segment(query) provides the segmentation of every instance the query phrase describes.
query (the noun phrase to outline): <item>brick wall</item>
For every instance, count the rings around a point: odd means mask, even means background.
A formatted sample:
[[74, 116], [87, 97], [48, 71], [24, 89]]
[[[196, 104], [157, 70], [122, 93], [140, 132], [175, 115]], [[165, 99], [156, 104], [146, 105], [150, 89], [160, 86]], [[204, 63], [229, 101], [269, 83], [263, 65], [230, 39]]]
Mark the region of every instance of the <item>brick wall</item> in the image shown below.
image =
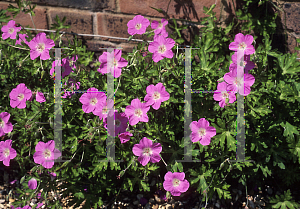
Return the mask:
[[[156, 20], [160, 21], [163, 15], [149, 7], [161, 8], [166, 11], [171, 18], [184, 19], [189, 19], [193, 21], [200, 21], [200, 18], [205, 17], [203, 10], [203, 6], [209, 7], [216, 2], [216, 6], [214, 10], [218, 19], [222, 22], [223, 27], [230, 22], [235, 10], [232, 1], [237, 8], [241, 8], [242, 0], [172, 0], [100, 0], [32, 0], [33, 4], [37, 4], [35, 10], [35, 15], [33, 18], [35, 24], [38, 29], [50, 29], [52, 23], [54, 23], [55, 16], [58, 15], [61, 19], [66, 16], [66, 23], [72, 27], [63, 31], [70, 32], [74, 32], [80, 34], [89, 34], [128, 38], [127, 26], [127, 22], [135, 16], [139, 14], [151, 19], [149, 21]], [[284, 1], [280, 3], [283, 8], [286, 12], [287, 17], [286, 24], [289, 32], [288, 41], [290, 52], [295, 52], [294, 48], [296, 45], [296, 37], [300, 38], [300, 3], [293, 2], [289, 3]], [[133, 42], [129, 43], [125, 40], [114, 39], [110, 38], [88, 37], [80, 37], [88, 45], [87, 49], [95, 52], [96, 56], [102, 55], [103, 50], [99, 50], [100, 47], [122, 47], [124, 52], [132, 52], [133, 47], [140, 42]], [[29, 14], [19, 13], [14, 20], [24, 26], [34, 27], [30, 18]], [[16, 6], [13, 0], [0, 1], [0, 9], [6, 9], [9, 4]], [[189, 33], [185, 29], [184, 36], [189, 40]], [[283, 23], [284, 21], [284, 14], [282, 11], [280, 15]], [[169, 34], [173, 32], [169, 27], [165, 27]], [[134, 38], [141, 39], [142, 35], [135, 35]], [[72, 38], [71, 34], [62, 36]], [[280, 31], [278, 37], [283, 36]], [[63, 41], [67, 40], [63, 37]], [[146, 39], [151, 41], [151, 38]], [[149, 25], [148, 30], [151, 29]]]

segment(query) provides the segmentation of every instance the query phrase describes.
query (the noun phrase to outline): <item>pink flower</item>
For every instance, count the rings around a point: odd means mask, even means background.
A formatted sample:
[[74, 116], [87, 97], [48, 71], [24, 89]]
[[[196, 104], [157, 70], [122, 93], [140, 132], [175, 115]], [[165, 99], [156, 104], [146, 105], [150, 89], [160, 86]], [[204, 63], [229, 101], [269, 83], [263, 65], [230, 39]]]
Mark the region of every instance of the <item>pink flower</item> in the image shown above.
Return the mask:
[[7, 25], [6, 25], [1, 28], [2, 33], [3, 32], [2, 36], [3, 40], [8, 39], [6, 38], [16, 39], [16, 35], [21, 29], [21, 27], [16, 27], [15, 21], [14, 20], [10, 20]]
[[214, 94], [213, 96], [214, 100], [219, 101], [220, 101], [219, 103], [220, 107], [224, 108], [226, 99], [227, 97], [229, 99], [229, 103], [233, 103], [236, 99], [235, 93], [227, 91], [227, 83], [225, 82], [220, 82], [222, 83], [218, 83], [217, 90]]
[[153, 84], [149, 85], [146, 89], [147, 94], [144, 99], [147, 103], [147, 105], [152, 105], [152, 107], [156, 110], [158, 110], [160, 108], [161, 102], [167, 101], [170, 97], [169, 93], [165, 91], [165, 88], [162, 83], [158, 83], [155, 87]]
[[32, 178], [32, 179], [28, 181], [28, 185], [29, 189], [32, 189], [33, 190], [37, 188], [37, 180], [34, 178]]
[[38, 92], [37, 90], [36, 97], [36, 101], [41, 103], [46, 101], [46, 100], [42, 92]]
[[[31, 209], [31, 207], [27, 205], [22, 208], [20, 207], [15, 208], [18, 209]], [[13, 206], [12, 206], [13, 208], [15, 207]]]
[[56, 159], [60, 157], [61, 156], [61, 152], [57, 149], [55, 148], [55, 144], [54, 140], [52, 140], [45, 143], [40, 141], [36, 146], [35, 149], [36, 151], [33, 157], [35, 163], [40, 164], [47, 169], [52, 168], [54, 164], [54, 159]]
[[[116, 78], [118, 78], [121, 74], [122, 68], [128, 65], [128, 61], [121, 57], [122, 53], [122, 51], [117, 49], [113, 49], [115, 50], [111, 53], [105, 52], [99, 57], [99, 62], [101, 62], [101, 64], [97, 70], [97, 71], [103, 75], [109, 72], [107, 68], [111, 69], [110, 70], [114, 70], [114, 75], [112, 71], [110, 73]], [[114, 55], [114, 60], [113, 61], [113, 57]], [[112, 66], [114, 66], [113, 69], [112, 68]], [[109, 65], [110, 67], [107, 66]], [[110, 62], [111, 60], [111, 64]], [[113, 53], [114, 51], [114, 54]]]
[[28, 44], [31, 50], [30, 51], [30, 58], [33, 60], [40, 56], [41, 61], [42, 60], [46, 60], [50, 58], [49, 51], [51, 48], [55, 46], [55, 44], [53, 40], [51, 39], [47, 39], [45, 33], [40, 33], [36, 35], [36, 37], [31, 40]]
[[149, 44], [148, 50], [153, 54], [152, 58], [154, 62], [157, 62], [161, 60], [165, 57], [168, 58], [172, 58], [173, 56], [172, 47], [175, 45], [175, 41], [173, 39], [169, 38], [166, 39], [165, 37], [161, 36], [159, 36], [159, 37]]
[[20, 83], [16, 88], [11, 91], [9, 95], [10, 97], [10, 106], [13, 108], [18, 107], [16, 108], [23, 109], [26, 107], [26, 100], [29, 100], [31, 98], [32, 94], [31, 90], [27, 89], [27, 88], [24, 83]]
[[147, 113], [151, 107], [144, 103], [141, 103], [139, 99], [137, 98], [138, 99], [134, 99], [131, 101], [131, 105], [127, 106], [125, 110], [125, 113], [128, 118], [129, 116], [129, 124], [133, 126], [134, 125], [136, 125], [139, 121], [144, 122], [148, 122], [148, 118]]
[[107, 118], [108, 110], [110, 110], [110, 115], [113, 115], [112, 109], [114, 105], [114, 100], [110, 99], [108, 101], [106, 100], [104, 104], [99, 106], [100, 107], [96, 109], [93, 113], [98, 116], [99, 116], [99, 119], [104, 121]]
[[50, 74], [52, 77], [54, 72], [55, 74], [55, 65], [57, 62], [57, 65], [61, 65], [61, 79], [62, 79], [66, 76], [68, 76], [71, 72], [75, 72], [71, 69], [74, 68], [76, 69], [76, 65], [74, 64], [78, 58], [76, 54], [76, 58], [74, 57], [73, 57], [70, 59], [69, 57], [61, 59], [63, 60], [57, 60], [53, 61], [51, 71], [50, 69]]
[[21, 45], [22, 46], [21, 42], [23, 41], [24, 43], [28, 45], [29, 42], [26, 40], [26, 37], [28, 37], [27, 34], [19, 34], [19, 40], [16, 40], [15, 46], [16, 45]]
[[145, 137], [144, 137], [140, 140], [139, 144], [135, 144], [132, 149], [134, 155], [139, 156], [138, 159], [139, 162], [144, 166], [150, 161], [153, 163], [159, 162], [161, 158], [159, 154], [162, 150], [161, 144], [159, 143], [155, 143], [153, 144], [152, 140], [149, 139]]
[[147, 28], [150, 24], [150, 21], [146, 18], [140, 15], [138, 15], [134, 17], [132, 21], [131, 19], [127, 24], [128, 28], [128, 32], [130, 35], [139, 34], [143, 34], [145, 33]]
[[0, 161], [3, 161], [3, 163], [5, 166], [9, 166], [10, 164], [10, 160], [15, 158], [17, 154], [16, 150], [12, 148], [11, 149], [12, 140], [8, 140], [4, 141], [1, 141], [0, 144]]
[[79, 101], [83, 104], [82, 107], [83, 111], [86, 113], [94, 112], [92, 113], [95, 114], [95, 110], [96, 112], [97, 108], [101, 108], [101, 106], [103, 106], [106, 100], [106, 96], [104, 92], [98, 92], [98, 89], [92, 87], [87, 90], [87, 93], [85, 93], [80, 97]]
[[157, 35], [161, 34], [165, 37], [169, 36], [168, 35], [168, 33], [165, 28], [165, 27], [168, 23], [169, 22], [165, 19], [163, 17], [160, 24], [158, 21], [154, 20], [152, 21], [151, 26], [152, 29], [157, 29], [155, 30], [154, 31], [155, 35]]
[[[78, 90], [80, 87], [80, 82], [77, 82], [74, 87], [74, 83], [75, 83], [74, 79], [70, 78], [68, 81], [68, 83], [69, 85], [71, 82], [71, 86], [68, 90], [68, 92], [65, 88], [64, 91], [66, 91], [62, 97], [63, 98], [69, 98], [73, 95], [76, 93], [74, 92], [70, 92], [73, 91], [75, 90], [75, 86], [76, 86], [76, 90]], [[67, 85], [66, 81], [64, 85]], [[70, 90], [71, 88], [71, 91]]]
[[253, 41], [253, 36], [249, 35], [244, 36], [242, 33], [238, 33], [235, 37], [234, 42], [230, 43], [229, 48], [230, 50], [237, 51], [239, 49], [245, 50], [244, 51], [245, 55], [249, 55], [254, 53], [255, 51], [254, 47], [251, 45]]
[[[245, 73], [249, 73], [247, 72], [255, 67], [255, 64], [251, 61], [250, 60], [250, 55], [244, 55], [244, 61], [240, 63], [240, 66], [243, 66], [245, 70]], [[232, 69], [236, 69], [237, 67], [237, 52], [236, 52], [232, 55], [232, 59], [233, 63], [230, 64], [229, 70], [232, 71]]]
[[51, 181], [53, 181], [57, 176], [55, 172], [50, 172], [52, 173], [48, 172], [49, 175], [50, 173]]
[[171, 195], [176, 196], [180, 196], [182, 192], [183, 193], [187, 191], [189, 187], [190, 186], [188, 181], [184, 179], [185, 177], [185, 173], [183, 172], [177, 172], [173, 173], [169, 171], [165, 174], [164, 179], [163, 186], [166, 191], [170, 191]]
[[155, 34], [153, 38], [153, 40], [157, 40], [159, 38], [157, 37], [163, 36], [161, 37], [167, 38], [168, 37], [168, 33], [167, 32], [165, 33]]
[[210, 126], [209, 127], [209, 122], [204, 118], [200, 118], [198, 122], [193, 120], [189, 126], [192, 132], [190, 135], [191, 140], [192, 142], [196, 142], [200, 140], [200, 145], [201, 143], [204, 147], [205, 146], [210, 144], [211, 137], [215, 136], [216, 134], [216, 130], [214, 127]]
[[38, 203], [36, 208], [41, 208], [39, 207], [43, 206], [44, 203]]
[[[240, 95], [247, 96], [251, 91], [250, 86], [252, 86], [254, 84], [255, 80], [254, 76], [250, 74], [244, 74], [244, 72], [240, 71], [237, 71], [237, 69], [231, 69], [233, 70], [228, 73], [227, 72], [224, 76], [224, 80], [229, 84], [227, 90], [235, 92], [233, 93], [239, 92]], [[243, 77], [243, 73], [244, 75]]]
[[10, 117], [10, 114], [6, 112], [2, 112], [1, 114], [0, 112], [0, 137], [6, 134], [7, 133], [11, 132], [13, 130], [13, 126], [12, 126], [11, 122], [8, 121]]
[[[114, 137], [120, 133], [124, 133], [126, 130], [128, 126], [127, 121], [128, 123], [128, 118], [125, 113], [121, 112], [123, 113], [118, 113], [117, 110], [116, 110], [114, 115], [112, 115], [108, 117], [112, 117], [114, 116], [115, 124], [114, 129], [115, 127], [115, 135], [112, 137]], [[107, 128], [107, 116], [103, 123], [105, 128]], [[112, 135], [110, 129], [107, 130], [109, 135]]]
[[129, 132], [125, 132], [118, 135], [118, 136], [120, 139], [121, 143], [125, 143], [130, 140], [130, 136], [133, 136], [133, 134]]

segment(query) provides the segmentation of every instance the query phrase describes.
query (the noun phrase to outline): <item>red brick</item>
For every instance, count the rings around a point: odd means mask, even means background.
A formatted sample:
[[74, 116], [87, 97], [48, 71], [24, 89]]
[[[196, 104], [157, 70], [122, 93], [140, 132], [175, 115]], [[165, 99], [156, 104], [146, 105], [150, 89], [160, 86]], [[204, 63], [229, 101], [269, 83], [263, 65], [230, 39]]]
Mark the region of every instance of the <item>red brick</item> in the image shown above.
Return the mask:
[[[47, 29], [48, 27], [48, 25], [46, 15], [46, 9], [38, 6], [34, 9], [35, 16], [33, 18], [34, 23], [37, 29]], [[12, 18], [16, 23], [20, 24], [24, 27], [27, 27], [34, 28], [34, 27], [29, 14], [25, 14], [24, 12], [20, 12], [14, 19], [11, 12], [7, 12], [6, 14]], [[10, 4], [16, 7], [17, 7], [17, 4], [11, 3], [5, 3], [1, 2], [0, 5], [0, 9], [7, 9], [9, 5]]]
[[[92, 13], [88, 11], [82, 11], [70, 9], [62, 9], [57, 8], [53, 9], [49, 9], [50, 19], [52, 24], [55, 23], [55, 19], [56, 15], [62, 20], [65, 16], [66, 18], [65, 25], [69, 25], [72, 26], [68, 29], [64, 29], [63, 31], [68, 32], [72, 32], [80, 34], [93, 34], [93, 22]], [[91, 39], [94, 37], [90, 36], [92, 37], [85, 36], [86, 39]]]
[[32, 4], [34, 3], [39, 5], [52, 6], [56, 6], [68, 8], [75, 8], [85, 10], [97, 11], [108, 10], [114, 10], [115, 8], [115, 1], [113, 0], [75, 0], [77, 1], [71, 0], [31, 0]]
[[[184, 3], [181, 4], [171, 0], [169, 7], [168, 7], [169, 1], [155, 0], [119, 0], [120, 8], [120, 12], [128, 14], [145, 15], [149, 16], [164, 17], [164, 15], [153, 9], [149, 6], [156, 8], [165, 10], [166, 12], [168, 8], [168, 10], [167, 14], [172, 18], [180, 19], [184, 19], [184, 17], [189, 17], [193, 21], [199, 21], [201, 17], [208, 17], [204, 13], [203, 6], [210, 7], [215, 2], [211, 0], [192, 1], [192, 0], [181, 1]], [[216, 8], [212, 11], [216, 12], [216, 15], [219, 19], [221, 5], [221, 1], [216, 1]]]
[[[283, 5], [283, 9], [286, 13], [286, 23], [287, 29], [290, 29], [294, 31], [294, 32], [299, 34], [300, 32], [300, 3], [286, 3]], [[285, 16], [283, 12], [281, 12], [281, 18], [283, 25], [285, 21]]]

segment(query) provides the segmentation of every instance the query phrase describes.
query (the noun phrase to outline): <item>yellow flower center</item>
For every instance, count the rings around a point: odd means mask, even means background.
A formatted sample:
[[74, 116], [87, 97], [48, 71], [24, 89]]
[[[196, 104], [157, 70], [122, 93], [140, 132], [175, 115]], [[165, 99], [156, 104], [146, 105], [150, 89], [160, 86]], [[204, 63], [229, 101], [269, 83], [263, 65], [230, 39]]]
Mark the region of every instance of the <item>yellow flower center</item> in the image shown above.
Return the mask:
[[152, 151], [151, 148], [144, 148], [143, 150], [143, 154], [147, 156], [148, 156], [152, 155]]
[[95, 105], [97, 103], [97, 99], [96, 98], [92, 98], [90, 101], [91, 106], [92, 105]]
[[158, 51], [159, 53], [163, 53], [167, 50], [166, 49], [165, 45], [160, 45], [162, 46], [159, 46]]
[[45, 149], [44, 153], [43, 154], [45, 158], [49, 158], [51, 155], [51, 151], [49, 149]]
[[200, 136], [204, 136], [206, 134], [206, 130], [204, 128], [200, 128], [198, 132], [199, 132]]
[[135, 116], [140, 117], [142, 115], [142, 111], [139, 107], [138, 109], [135, 109], [135, 114], [134, 112]]
[[7, 157], [10, 155], [10, 151], [7, 147], [4, 151], [4, 156]]
[[140, 30], [142, 26], [140, 23], [138, 24], [136, 24], [135, 28], [138, 30]]
[[172, 184], [173, 182], [173, 186], [176, 187], [180, 185], [180, 180], [175, 178], [174, 177]]
[[43, 43], [39, 43], [36, 48], [38, 51], [43, 52], [45, 48], [45, 44]]
[[9, 28], [8, 33], [12, 34], [14, 32], [14, 28]]
[[156, 91], [153, 93], [153, 99], [156, 100], [160, 98], [160, 93]]
[[20, 101], [24, 99], [24, 93], [23, 95], [22, 93], [18, 95], [19, 102]]
[[158, 28], [162, 28], [163, 26], [162, 22], [161, 24], [160, 22]]
[[239, 44], [238, 48], [241, 49], [245, 50], [247, 46], [245, 43], [246, 42], [243, 42]]

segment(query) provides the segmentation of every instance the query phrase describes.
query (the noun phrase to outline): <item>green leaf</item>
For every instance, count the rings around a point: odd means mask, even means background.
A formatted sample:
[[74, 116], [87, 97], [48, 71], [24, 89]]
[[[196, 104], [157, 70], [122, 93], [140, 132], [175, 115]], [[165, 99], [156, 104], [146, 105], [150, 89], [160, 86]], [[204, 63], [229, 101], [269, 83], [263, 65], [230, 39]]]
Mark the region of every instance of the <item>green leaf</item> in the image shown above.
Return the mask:
[[292, 125], [288, 122], [286, 120], [286, 124], [285, 125], [282, 121], [280, 124], [284, 129], [284, 131], [283, 136], [287, 136], [294, 137], [293, 134], [299, 135], [299, 132], [296, 127]]
[[141, 185], [144, 190], [144, 191], [148, 191], [149, 192], [150, 191], [150, 187], [147, 185], [148, 184], [143, 181], [140, 181]]
[[74, 196], [80, 199], [84, 199], [84, 194], [82, 192], [78, 192], [74, 194]]

